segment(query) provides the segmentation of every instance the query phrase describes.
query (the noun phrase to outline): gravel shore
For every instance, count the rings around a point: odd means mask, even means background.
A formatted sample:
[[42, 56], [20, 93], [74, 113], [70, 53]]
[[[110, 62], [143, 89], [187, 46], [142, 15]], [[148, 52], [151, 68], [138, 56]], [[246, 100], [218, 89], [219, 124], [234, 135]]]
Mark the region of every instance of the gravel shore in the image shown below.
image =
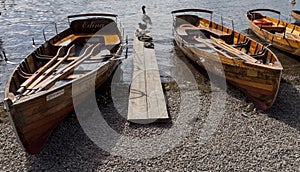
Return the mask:
[[[284, 73], [277, 100], [271, 109], [266, 111], [256, 110], [250, 100], [232, 86], [228, 84], [225, 111], [215, 131], [204, 144], [200, 139], [204, 123], [210, 109], [211, 94], [208, 80], [199, 72], [195, 73], [200, 90], [197, 96], [201, 101], [199, 113], [189, 123], [192, 127], [190, 134], [186, 136], [179, 145], [160, 156], [147, 159], [135, 160], [112, 154], [101, 149], [87, 137], [74, 114], [67, 117], [54, 132], [43, 150], [40, 154], [32, 156], [25, 153], [18, 144], [12, 129], [4, 113], [0, 112], [0, 171], [93, 171], [230, 171], [300, 171], [300, 98], [300, 91], [299, 74]], [[168, 104], [168, 110], [173, 120], [166, 123], [151, 124], [144, 126], [130, 124], [120, 116], [114, 107], [109, 91], [98, 91], [97, 96], [99, 105], [105, 119], [112, 128], [120, 134], [132, 137], [145, 138], [160, 134], [171, 129], [178, 118], [180, 99], [180, 92], [177, 86], [171, 83], [163, 83]], [[106, 83], [100, 90], [110, 90], [110, 84]]]

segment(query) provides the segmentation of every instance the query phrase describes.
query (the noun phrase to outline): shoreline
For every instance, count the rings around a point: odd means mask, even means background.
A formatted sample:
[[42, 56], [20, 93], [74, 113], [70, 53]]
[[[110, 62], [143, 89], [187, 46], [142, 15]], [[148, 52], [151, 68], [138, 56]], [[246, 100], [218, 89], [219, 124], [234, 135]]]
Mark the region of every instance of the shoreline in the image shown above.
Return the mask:
[[[241, 92], [233, 86], [227, 84], [227, 99], [224, 114], [216, 130], [210, 138], [203, 144], [200, 137], [201, 131], [210, 108], [211, 94], [209, 87], [209, 80], [205, 77], [205, 73], [195, 70], [195, 75], [200, 93], [199, 97], [201, 101], [199, 114], [192, 109], [188, 110], [196, 115], [189, 124], [192, 128], [191, 133], [185, 138], [181, 144], [158, 157], [148, 159], [134, 160], [112, 154], [103, 150], [90, 140], [82, 128], [75, 114], [70, 114], [55, 130], [40, 154], [36, 155], [28, 155], [22, 150], [17, 142], [9, 122], [0, 123], [1, 138], [0, 143], [2, 150], [0, 162], [0, 169], [16, 171], [21, 170], [62, 170], [69, 169], [74, 170], [119, 171], [148, 171], [156, 170], [160, 171], [187, 170], [191, 169], [200, 170], [251, 170], [272, 169], [299, 170], [300, 158], [300, 146], [300, 122], [299, 117], [300, 87], [299, 83], [289, 79], [296, 77], [289, 74], [284, 75], [280, 87], [279, 93], [274, 105], [268, 111], [260, 111], [253, 107], [253, 103]], [[163, 83], [164, 89], [168, 104], [168, 109], [172, 119], [165, 124], [150, 124], [145, 126], [131, 125], [119, 114], [110, 95], [111, 82], [107, 82], [96, 92], [98, 105], [106, 121], [114, 130], [123, 135], [135, 138], [147, 138], [153, 136], [158, 136], [167, 131], [175, 124], [178, 117], [180, 98], [180, 92], [176, 83]], [[193, 64], [186, 64], [193, 69]], [[19, 165], [10, 166], [11, 162]]]

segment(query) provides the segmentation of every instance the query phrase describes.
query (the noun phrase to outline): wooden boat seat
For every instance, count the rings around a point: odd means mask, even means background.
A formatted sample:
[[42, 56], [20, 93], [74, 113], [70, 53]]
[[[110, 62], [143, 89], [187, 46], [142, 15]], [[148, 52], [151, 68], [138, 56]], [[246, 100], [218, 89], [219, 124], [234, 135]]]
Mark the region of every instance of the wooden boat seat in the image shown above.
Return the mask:
[[87, 73], [93, 70], [75, 70], [73, 74], [71, 74], [64, 78], [64, 80], [71, 80], [76, 79], [81, 77]]
[[120, 43], [119, 36], [115, 34], [116, 35], [106, 35], [104, 36], [105, 44], [108, 45], [116, 45]]
[[285, 32], [286, 28], [287, 27], [281, 26], [270, 26], [266, 25], [268, 26], [262, 25], [261, 24], [261, 29], [267, 30], [268, 31], [272, 33], [277, 33], [275, 32], [281, 33]]
[[220, 38], [224, 37], [231, 36], [231, 34], [218, 30], [214, 28], [204, 28], [207, 30], [211, 32], [215, 35]]
[[222, 34], [216, 34], [216, 33], [211, 31], [210, 29], [202, 28], [192, 28], [190, 29], [191, 28], [187, 29], [184, 31], [188, 34], [187, 35], [191, 36], [195, 36], [200, 37], [204, 39], [210, 39], [211, 36], [217, 38], [219, 38], [230, 44], [231, 43], [233, 42], [233, 35], [226, 33], [227, 34], [223, 33], [225, 32], [219, 31], [219, 33], [222, 32]]
[[293, 39], [300, 40], [300, 36], [298, 34], [286, 33], [286, 35], [285, 36], [290, 39]]
[[234, 55], [233, 59], [238, 60], [246, 61], [251, 62], [253, 63], [257, 61], [256, 59], [241, 51], [235, 48], [228, 44], [223, 40], [219, 38], [210, 38], [216, 43], [214, 44], [220, 47], [220, 48], [229, 53], [233, 55]]
[[229, 36], [230, 36], [232, 35], [226, 32], [224, 32], [214, 28], [201, 26], [197, 27], [191, 24], [183, 24], [181, 25], [180, 26], [180, 30], [185, 30], [185, 32], [189, 35], [196, 35], [198, 33], [199, 35], [199, 31], [206, 33], [207, 32], [211, 33], [214, 37], [218, 37], [219, 38]]
[[250, 42], [250, 41], [248, 38], [245, 42], [236, 44], [232, 44], [231, 46], [235, 48], [243, 48], [248, 46]]
[[249, 55], [252, 57], [256, 59], [258, 60], [254, 63], [265, 64], [266, 63], [266, 59], [265, 56], [266, 58], [267, 49], [265, 48], [260, 52], [256, 53], [258, 54]]
[[70, 75], [63, 79], [66, 80], [71, 80], [79, 78], [83, 76], [85, 74], [74, 74]]

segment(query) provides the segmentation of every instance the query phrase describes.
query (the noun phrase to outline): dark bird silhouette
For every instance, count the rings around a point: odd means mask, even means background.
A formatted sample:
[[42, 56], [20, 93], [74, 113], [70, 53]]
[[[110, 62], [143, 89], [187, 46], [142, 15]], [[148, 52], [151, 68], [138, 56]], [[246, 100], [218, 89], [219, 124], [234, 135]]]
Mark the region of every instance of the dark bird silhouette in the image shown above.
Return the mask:
[[147, 7], [143, 6], [142, 7], [142, 13], [143, 11], [142, 21], [146, 23], [147, 25], [149, 25], [147, 24], [152, 25], [152, 22], [150, 17], [146, 14], [146, 10], [144, 9]]
[[7, 62], [8, 60], [6, 56], [5, 51], [2, 51], [2, 54], [0, 54], [1, 59]]
[[297, 4], [296, 3], [296, 0], [292, 0], [289, 2], [293, 5]]

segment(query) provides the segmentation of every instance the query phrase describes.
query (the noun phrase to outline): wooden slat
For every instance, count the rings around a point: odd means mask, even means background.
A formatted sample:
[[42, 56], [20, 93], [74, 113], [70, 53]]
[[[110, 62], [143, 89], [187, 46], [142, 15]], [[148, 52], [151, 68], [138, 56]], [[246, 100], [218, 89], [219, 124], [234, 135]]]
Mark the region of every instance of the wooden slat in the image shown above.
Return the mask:
[[133, 71], [133, 75], [130, 90], [128, 110], [128, 115], [127, 119], [131, 122], [145, 124], [153, 122], [159, 120], [159, 121], [168, 119], [168, 114], [165, 100], [161, 84], [159, 72], [154, 49], [145, 48], [144, 43], [135, 38], [134, 43]]

